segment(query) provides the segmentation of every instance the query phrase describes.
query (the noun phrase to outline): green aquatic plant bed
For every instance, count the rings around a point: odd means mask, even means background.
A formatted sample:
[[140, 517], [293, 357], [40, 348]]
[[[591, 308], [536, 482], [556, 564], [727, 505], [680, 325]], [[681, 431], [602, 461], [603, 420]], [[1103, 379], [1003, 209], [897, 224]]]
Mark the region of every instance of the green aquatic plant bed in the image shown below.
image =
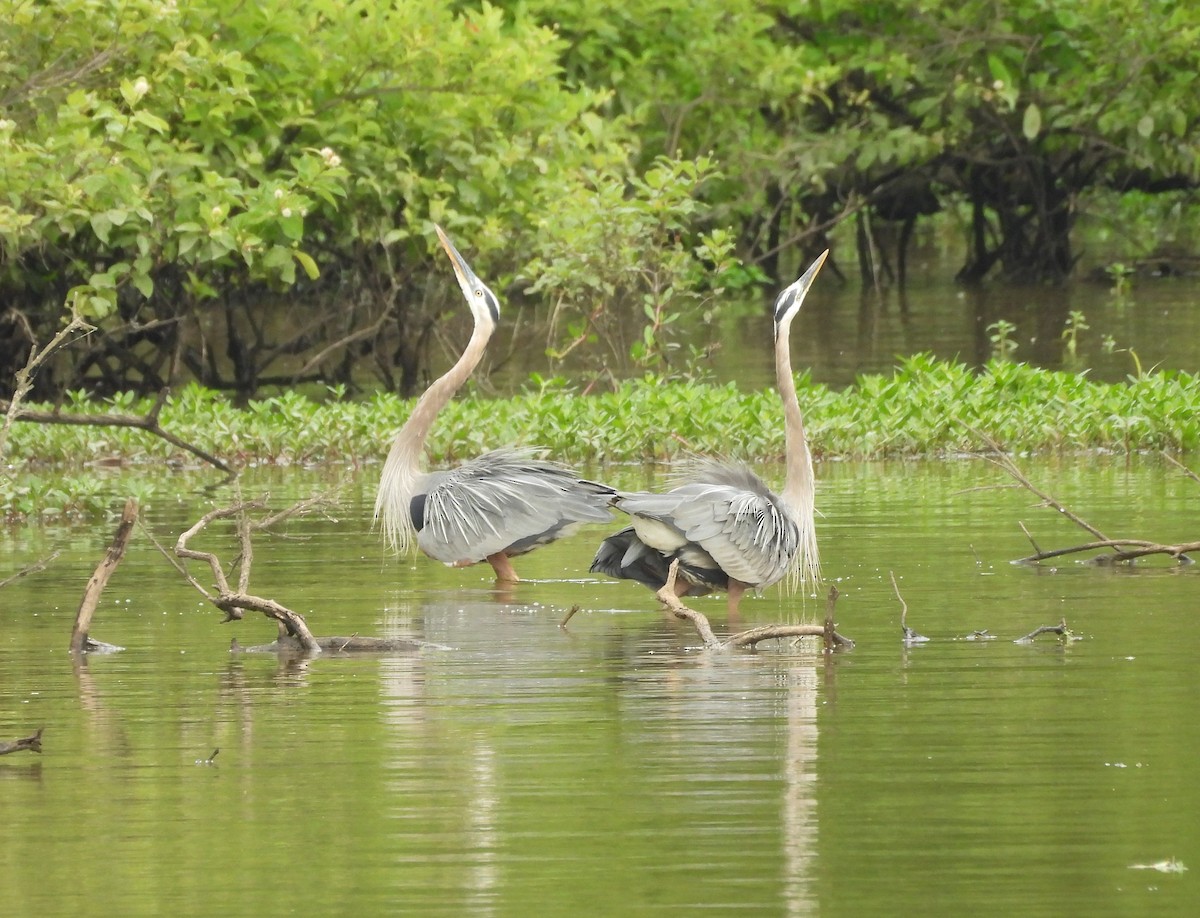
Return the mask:
[[[981, 433], [1010, 451], [1155, 450], [1191, 451], [1200, 448], [1200, 381], [1186, 372], [1152, 373], [1117, 384], [1091, 382], [1085, 375], [1044, 370], [1009, 362], [994, 362], [981, 370], [920, 355], [905, 361], [891, 376], [865, 376], [841, 392], [801, 379], [799, 394], [816, 458], [867, 459], [948, 455], [985, 448]], [[767, 462], [781, 459], [784, 447], [781, 409], [774, 390], [745, 392], [734, 386], [643, 378], [609, 391], [583, 395], [571, 384], [555, 379], [503, 400], [462, 394], [441, 413], [429, 442], [432, 463], [453, 461], [499, 445], [540, 445], [565, 462], [593, 464], [670, 461], [693, 452]], [[160, 415], [163, 428], [233, 464], [369, 464], [380, 460], [413, 403], [384, 393], [363, 400], [313, 399], [291, 393], [236, 407], [224, 396], [192, 386], [175, 394]], [[196, 458], [141, 430], [113, 428], [69, 427], [22, 423], [13, 429], [5, 462], [16, 475], [0, 479], [0, 504], [11, 519], [39, 513], [47, 505], [86, 507], [89, 490], [86, 464], [197, 463]], [[96, 404], [80, 399], [64, 409], [73, 412], [135, 414], [150, 407], [129, 397]]]

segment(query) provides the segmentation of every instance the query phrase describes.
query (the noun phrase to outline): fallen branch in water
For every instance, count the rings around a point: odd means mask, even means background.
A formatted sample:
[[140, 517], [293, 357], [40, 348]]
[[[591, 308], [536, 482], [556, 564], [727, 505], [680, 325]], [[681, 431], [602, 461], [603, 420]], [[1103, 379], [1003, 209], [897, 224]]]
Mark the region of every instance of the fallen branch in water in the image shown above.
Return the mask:
[[[280, 629], [280, 642], [290, 638], [302, 652], [314, 654], [321, 653], [323, 648], [308, 628], [303, 617], [275, 600], [248, 593], [251, 563], [253, 559], [251, 535], [294, 515], [301, 515], [327, 503], [323, 498], [309, 498], [259, 521], [252, 521], [247, 514], [248, 510], [266, 508], [263, 500], [243, 502], [233, 506], [210, 511], [178, 538], [174, 551], [179, 558], [202, 561], [208, 564], [216, 589], [216, 593], [202, 585], [181, 564], [176, 566], [192, 586], [212, 604], [226, 614], [225, 622], [242, 618], [244, 610], [260, 612], [276, 621]], [[238, 568], [238, 589], [231, 588], [221, 562], [214, 553], [198, 551], [188, 547], [188, 543], [214, 521], [237, 517], [240, 554], [234, 563]]]
[[656, 593], [657, 597], [675, 617], [688, 621], [693, 625], [707, 650], [725, 650], [743, 647], [752, 647], [763, 641], [781, 638], [813, 636], [824, 637], [827, 650], [837, 647], [853, 647], [855, 642], [837, 633], [833, 619], [833, 610], [839, 595], [836, 587], [832, 587], [827, 599], [825, 624], [775, 625], [763, 626], [738, 633], [723, 641], [716, 637], [706, 616], [682, 603], [674, 591], [678, 565], [678, 560], [672, 562], [666, 582]]
[[[1069, 555], [1108, 549], [1111, 553], [1098, 555], [1090, 559], [1091, 563], [1102, 565], [1125, 563], [1152, 555], [1165, 554], [1184, 564], [1194, 563], [1189, 553], [1200, 552], [1200, 541], [1171, 544], [1141, 539], [1111, 538], [1055, 498], [1032, 483], [1001, 448], [987, 436], [976, 431], [998, 455], [985, 457], [1009, 474], [1020, 486], [1038, 497], [1042, 505], [1053, 509], [1093, 536], [1093, 541], [1058, 549], [1042, 549], [1022, 522], [1018, 522], [1033, 548], [1033, 554], [1012, 561], [1016, 564], [1033, 564]], [[1199, 482], [1200, 477], [1175, 460], [1170, 460]]]
[[89, 635], [90, 626], [101, 596], [111, 576], [123, 558], [138, 515], [138, 502], [132, 497], [127, 500], [117, 529], [104, 557], [96, 568], [87, 585], [75, 618], [68, 651], [76, 655], [90, 649], [107, 650], [116, 649], [112, 646], [90, 641]]
[[0, 743], [0, 756], [6, 755], [21, 751], [29, 751], [40, 754], [42, 751], [42, 746], [41, 739], [44, 728], [39, 728], [34, 735], [13, 741]]
[[1043, 634], [1052, 633], [1069, 638], [1071, 633], [1067, 628], [1065, 618], [1061, 620], [1059, 625], [1053, 626], [1041, 626], [1028, 634], [1014, 640], [1014, 643], [1030, 643], [1037, 637]]
[[60, 556], [61, 552], [56, 550], [51, 555], [44, 559], [39, 560], [4, 579], [0, 581], [0, 588], [7, 586], [19, 579], [46, 569], [49, 565]]

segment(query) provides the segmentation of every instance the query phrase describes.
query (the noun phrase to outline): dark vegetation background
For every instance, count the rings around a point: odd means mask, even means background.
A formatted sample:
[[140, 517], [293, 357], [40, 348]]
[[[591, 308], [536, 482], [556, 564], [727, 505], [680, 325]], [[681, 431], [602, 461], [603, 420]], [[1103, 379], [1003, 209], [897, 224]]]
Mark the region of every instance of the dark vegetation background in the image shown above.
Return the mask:
[[735, 291], [777, 287], [821, 249], [834, 244], [833, 273], [859, 273], [866, 284], [904, 283], [906, 247], [919, 220], [934, 220], [961, 238], [960, 282], [1061, 281], [1076, 272], [1080, 216], [1106, 212], [1127, 227], [1121, 271], [1187, 268], [1189, 252], [1165, 244], [1190, 222], [1200, 171], [1200, 6], [1127, 0], [848, 2], [526, 0], [500, 3], [175, 0], [0, 0], [0, 395], [7, 394], [34, 341], [45, 343], [75, 314], [97, 330], [56, 355], [38, 375], [34, 397], [60, 401], [66, 392], [152, 392], [190, 380], [247, 398], [267, 388], [312, 382], [413, 393], [445, 320], [466, 321], [431, 225], [441, 223], [506, 302], [532, 316], [553, 355], [619, 352], [653, 369], [677, 318], [717, 307]]

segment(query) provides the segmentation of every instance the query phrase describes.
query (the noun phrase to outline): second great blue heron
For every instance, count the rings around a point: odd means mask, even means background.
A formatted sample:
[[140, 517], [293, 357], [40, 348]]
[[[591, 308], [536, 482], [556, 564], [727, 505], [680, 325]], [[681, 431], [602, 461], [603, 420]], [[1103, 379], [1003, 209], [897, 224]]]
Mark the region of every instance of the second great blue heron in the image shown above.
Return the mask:
[[425, 443], [435, 417], [476, 368], [499, 321], [499, 303], [494, 293], [478, 278], [439, 226], [435, 228], [474, 317], [473, 334], [458, 361], [426, 390], [397, 435], [384, 466], [375, 505], [375, 516], [389, 545], [403, 554], [415, 544], [432, 558], [457, 567], [488, 560], [500, 581], [518, 581], [510, 559], [568, 534], [584, 523], [610, 521], [611, 488], [582, 479], [566, 467], [540, 458], [536, 449], [503, 449], [491, 451], [448, 471], [422, 472], [421, 463]]
[[703, 594], [719, 588], [727, 591], [729, 612], [736, 612], [744, 590], [764, 588], [794, 574], [803, 583], [815, 583], [820, 577], [814, 517], [814, 470], [792, 374], [789, 337], [791, 324], [825, 259], [829, 252], [822, 253], [797, 281], [780, 293], [774, 307], [775, 366], [785, 423], [786, 478], [782, 492], [776, 496], [751, 469], [709, 460], [696, 463], [684, 483], [666, 492], [622, 492], [613, 498], [613, 505], [631, 516], [633, 525], [603, 540], [590, 570], [619, 578], [636, 580], [657, 590], [665, 584], [671, 560], [679, 560], [676, 595]]

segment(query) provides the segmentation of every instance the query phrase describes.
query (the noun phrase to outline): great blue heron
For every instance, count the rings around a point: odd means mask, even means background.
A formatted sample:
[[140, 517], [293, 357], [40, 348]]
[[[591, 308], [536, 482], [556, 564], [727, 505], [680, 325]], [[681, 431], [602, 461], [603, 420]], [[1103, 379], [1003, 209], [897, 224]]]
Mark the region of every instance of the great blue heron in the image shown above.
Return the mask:
[[782, 493], [777, 495], [750, 469], [713, 460], [697, 461], [682, 484], [666, 492], [621, 492], [612, 499], [613, 505], [631, 516], [633, 525], [604, 540], [596, 554], [591, 571], [640, 582], [656, 590], [664, 586], [671, 561], [679, 560], [676, 595], [699, 595], [719, 588], [727, 591], [729, 612], [735, 613], [746, 588], [761, 589], [792, 575], [804, 583], [816, 583], [820, 575], [814, 520], [814, 474], [792, 372], [789, 337], [791, 324], [829, 251], [823, 252], [794, 283], [780, 293], [774, 307], [775, 366], [785, 425], [786, 477]]
[[499, 320], [499, 301], [493, 292], [479, 279], [439, 226], [434, 226], [474, 317], [473, 334], [458, 361], [426, 390], [395, 438], [383, 469], [375, 506], [375, 517], [389, 546], [402, 554], [410, 551], [414, 543], [429, 556], [452, 566], [464, 566], [487, 560], [500, 581], [518, 581], [510, 559], [568, 534], [583, 523], [610, 521], [612, 488], [582, 479], [568, 468], [541, 458], [538, 449], [497, 449], [447, 471], [422, 472], [421, 464], [426, 440], [437, 414], [468, 378], [480, 360]]

